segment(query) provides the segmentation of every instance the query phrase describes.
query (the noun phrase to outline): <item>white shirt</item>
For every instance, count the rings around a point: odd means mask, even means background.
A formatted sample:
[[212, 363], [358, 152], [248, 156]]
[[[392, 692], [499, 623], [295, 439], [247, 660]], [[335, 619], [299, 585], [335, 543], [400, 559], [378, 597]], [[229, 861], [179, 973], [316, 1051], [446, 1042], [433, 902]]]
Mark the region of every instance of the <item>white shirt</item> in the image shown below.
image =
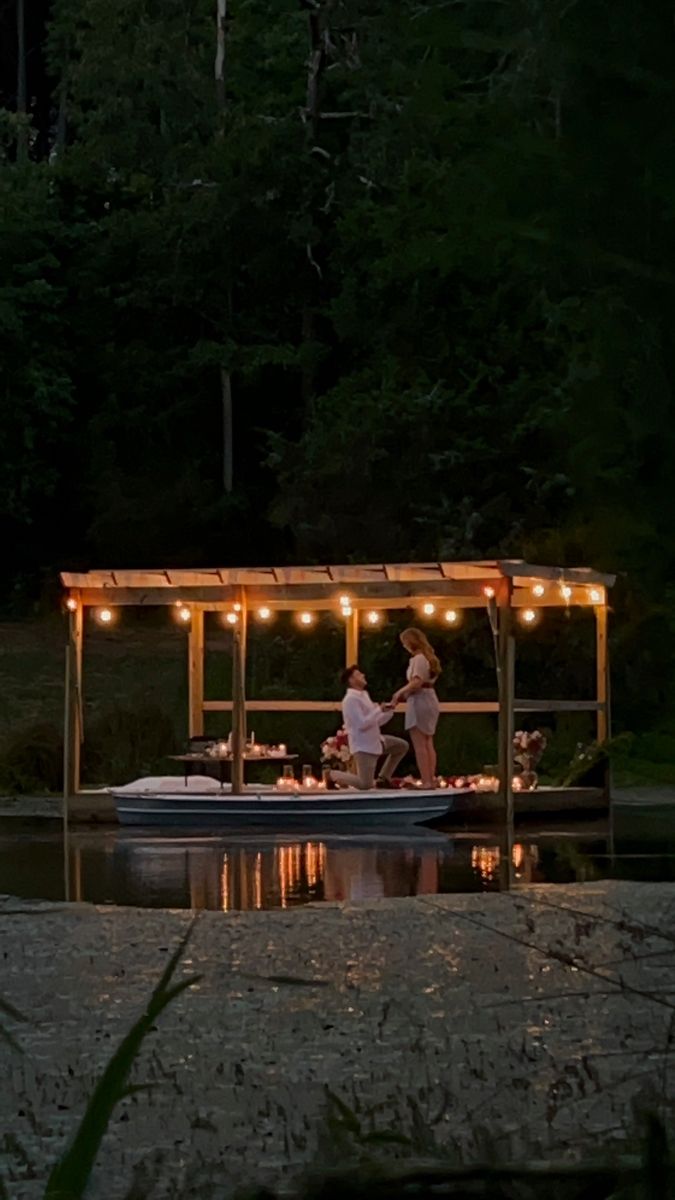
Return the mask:
[[363, 753], [378, 755], [382, 752], [382, 736], [379, 728], [392, 718], [394, 711], [383, 711], [380, 705], [373, 702], [367, 691], [349, 687], [344, 697], [342, 704], [343, 722], [348, 735], [349, 747], [352, 754]]

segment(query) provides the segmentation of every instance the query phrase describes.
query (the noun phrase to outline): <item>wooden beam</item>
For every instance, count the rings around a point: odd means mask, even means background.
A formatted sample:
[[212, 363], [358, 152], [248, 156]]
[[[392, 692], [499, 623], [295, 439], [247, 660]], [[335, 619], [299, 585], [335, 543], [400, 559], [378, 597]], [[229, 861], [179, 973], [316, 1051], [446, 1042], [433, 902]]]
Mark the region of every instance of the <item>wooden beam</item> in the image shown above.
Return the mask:
[[353, 608], [351, 613], [345, 620], [345, 666], [350, 666], [358, 661], [359, 653], [358, 649], [359, 641], [359, 614], [358, 609]]
[[246, 624], [247, 618], [245, 589], [241, 588], [239, 602], [241, 606], [238, 623], [233, 627], [232, 724], [232, 766], [231, 770], [232, 792], [240, 795], [244, 789], [244, 752], [246, 740], [246, 709], [245, 686], [246, 658]]
[[596, 735], [598, 743], [604, 743], [610, 735], [608, 652], [608, 614], [606, 605], [597, 606], [595, 611], [596, 623], [596, 689], [598, 705], [596, 723]]
[[553, 567], [530, 564], [521, 560], [502, 560], [497, 564], [502, 575], [520, 583], [534, 582], [547, 580], [581, 585], [600, 584], [609, 587], [613, 586], [616, 579], [615, 575], [598, 572], [589, 568]]
[[514, 697], [515, 683], [515, 644], [512, 628], [512, 612], [507, 598], [499, 607], [498, 646], [499, 670], [498, 770], [506, 831], [513, 830], [514, 809], [513, 804], [513, 746], [515, 701]]
[[[340, 712], [342, 703], [338, 700], [323, 701], [270, 699], [271, 700], [247, 700], [246, 707], [248, 712]], [[600, 706], [597, 701], [533, 700], [515, 700], [513, 708], [516, 713], [541, 712], [597, 712]], [[444, 701], [439, 704], [440, 713], [459, 715], [466, 714], [497, 714], [499, 710], [499, 701], [462, 701], [450, 702]], [[204, 712], [231, 712], [233, 707], [232, 700], [209, 700], [204, 702], [203, 708]], [[405, 705], [399, 705], [396, 711], [405, 712]]]
[[189, 734], [190, 738], [203, 735], [204, 729], [204, 611], [192, 609], [191, 620], [188, 638], [188, 673], [189, 695]]

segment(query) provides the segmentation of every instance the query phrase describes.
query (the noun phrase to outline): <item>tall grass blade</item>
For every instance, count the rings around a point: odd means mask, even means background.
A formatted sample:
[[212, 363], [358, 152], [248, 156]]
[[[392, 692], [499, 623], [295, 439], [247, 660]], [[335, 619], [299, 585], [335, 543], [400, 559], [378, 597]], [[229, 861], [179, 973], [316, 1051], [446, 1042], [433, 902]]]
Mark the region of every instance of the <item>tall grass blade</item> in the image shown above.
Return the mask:
[[[18, 1022], [26, 1022], [27, 1018], [7, 1000], [0, 996], [0, 1014], [7, 1016]], [[0, 1039], [10, 1046], [16, 1053], [23, 1053], [22, 1048], [8, 1029], [0, 1022]]]
[[50, 1173], [44, 1200], [82, 1200], [99, 1149], [115, 1107], [129, 1093], [127, 1080], [145, 1037], [168, 1004], [197, 981], [201, 977], [196, 975], [169, 987], [171, 979], [184, 952], [192, 932], [192, 925], [177, 947], [153, 992], [145, 1011], [126, 1036], [110, 1060], [95, 1089], [72, 1141]]

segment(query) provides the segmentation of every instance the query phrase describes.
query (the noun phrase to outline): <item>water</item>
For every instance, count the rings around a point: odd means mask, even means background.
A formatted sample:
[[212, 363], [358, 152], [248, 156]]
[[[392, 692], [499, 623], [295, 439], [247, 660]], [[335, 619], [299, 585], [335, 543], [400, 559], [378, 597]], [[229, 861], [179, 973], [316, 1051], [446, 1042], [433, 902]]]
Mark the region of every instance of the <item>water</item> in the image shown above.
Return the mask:
[[[441, 832], [418, 828], [397, 833], [342, 835], [261, 834], [259, 830], [210, 834], [112, 829], [92, 830], [75, 827], [70, 834], [70, 898], [105, 904], [224, 910], [243, 910], [284, 908], [320, 901], [357, 900], [499, 889], [500, 884], [500, 839], [493, 831]], [[666, 834], [653, 828], [616, 830], [612, 855], [607, 823], [517, 832], [512, 855], [515, 883], [584, 881], [604, 877], [643, 880], [675, 880], [675, 822]], [[63, 852], [60, 831], [50, 823], [20, 824], [0, 821], [0, 891], [27, 898], [63, 900]]]

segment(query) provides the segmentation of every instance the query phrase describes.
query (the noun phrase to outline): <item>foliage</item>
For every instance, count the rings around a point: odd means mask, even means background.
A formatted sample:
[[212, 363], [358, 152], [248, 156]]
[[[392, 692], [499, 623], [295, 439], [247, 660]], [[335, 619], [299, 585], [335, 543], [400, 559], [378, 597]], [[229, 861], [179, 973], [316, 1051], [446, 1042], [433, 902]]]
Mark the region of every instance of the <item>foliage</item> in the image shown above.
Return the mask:
[[[265, 0], [228, 4], [224, 88], [214, 88], [214, 6], [206, 0], [57, 1], [45, 10], [46, 36], [30, 53], [44, 68], [31, 114], [0, 113], [0, 459], [0, 528], [14, 549], [0, 593], [39, 592], [42, 578], [69, 564], [177, 565], [194, 563], [510, 556], [621, 569], [631, 581], [618, 595], [614, 695], [624, 725], [647, 728], [672, 708], [675, 561], [670, 534], [670, 497], [675, 448], [672, 393], [675, 224], [675, 177], [667, 134], [675, 115], [668, 6], [658, 0], [642, 15], [636, 48], [634, 5], [517, 0], [509, 5], [407, 0], [318, 0], [307, 5]], [[234, 491], [224, 490], [222, 371], [230, 378], [234, 405]], [[15, 146], [29, 121], [29, 161], [18, 162]]]

